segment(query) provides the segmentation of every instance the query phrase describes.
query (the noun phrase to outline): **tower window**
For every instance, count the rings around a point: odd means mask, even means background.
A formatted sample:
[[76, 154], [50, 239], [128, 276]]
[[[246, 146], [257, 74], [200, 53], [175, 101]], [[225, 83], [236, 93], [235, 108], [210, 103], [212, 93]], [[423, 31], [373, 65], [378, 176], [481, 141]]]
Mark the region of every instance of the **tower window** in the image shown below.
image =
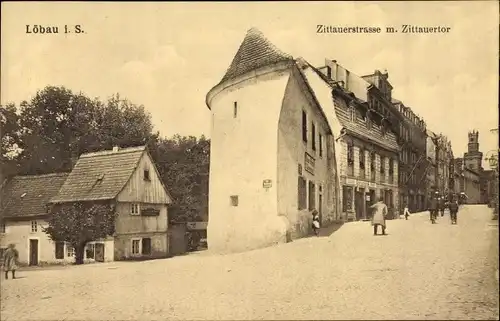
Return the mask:
[[238, 107], [236, 100], [234, 103], [233, 112], [233, 118], [236, 118], [237, 117]]
[[238, 206], [239, 200], [237, 195], [232, 195], [231, 197], [230, 195], [231, 206], [235, 206], [234, 207]]

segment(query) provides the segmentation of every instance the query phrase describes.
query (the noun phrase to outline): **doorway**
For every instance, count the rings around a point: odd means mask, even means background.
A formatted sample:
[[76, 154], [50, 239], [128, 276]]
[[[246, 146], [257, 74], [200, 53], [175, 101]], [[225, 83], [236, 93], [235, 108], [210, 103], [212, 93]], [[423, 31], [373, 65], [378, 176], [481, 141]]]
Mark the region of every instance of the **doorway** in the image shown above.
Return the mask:
[[366, 214], [365, 218], [367, 219], [371, 219], [372, 213], [372, 212], [370, 209], [371, 205], [373, 205], [375, 201], [375, 190], [370, 189], [368, 193], [366, 194], [365, 203], [366, 210]]
[[100, 262], [104, 262], [105, 252], [104, 254], [105, 248], [105, 247], [103, 243], [95, 243], [95, 261]]
[[29, 239], [29, 265], [32, 266], [38, 265], [38, 239]]
[[364, 218], [363, 204], [364, 202], [364, 192], [359, 190], [355, 192], [355, 206], [356, 220], [360, 220]]

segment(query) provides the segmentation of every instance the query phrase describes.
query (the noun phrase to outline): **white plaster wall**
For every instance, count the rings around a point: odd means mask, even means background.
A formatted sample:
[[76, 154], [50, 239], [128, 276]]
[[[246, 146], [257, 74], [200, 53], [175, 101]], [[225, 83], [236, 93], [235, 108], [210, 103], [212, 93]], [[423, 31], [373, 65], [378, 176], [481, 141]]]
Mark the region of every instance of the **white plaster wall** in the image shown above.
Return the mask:
[[[209, 220], [207, 230], [207, 238], [209, 250], [217, 252], [231, 252], [248, 250], [266, 246], [281, 241], [286, 232], [286, 222], [277, 215], [277, 126], [285, 89], [289, 76], [288, 71], [280, 74], [275, 73], [258, 76], [237, 85], [227, 88], [213, 98], [211, 102], [212, 118], [209, 194]], [[262, 182], [267, 179], [272, 180], [272, 187], [264, 190]], [[230, 196], [238, 196], [238, 206], [232, 206]], [[237, 117], [234, 117], [234, 102], [237, 102]]]
[[[334, 174], [328, 171], [328, 157], [330, 145], [328, 139], [328, 125], [315, 105], [311, 102], [312, 98], [305, 97], [305, 84], [300, 79], [297, 69], [292, 75], [288, 83], [279, 122], [278, 141], [278, 211], [280, 215], [287, 218], [289, 230], [294, 238], [304, 236], [309, 232], [312, 221], [312, 217], [308, 208], [309, 192], [308, 184], [311, 180], [315, 185], [315, 208], [319, 211], [319, 186], [322, 186], [322, 209], [321, 213], [322, 223], [326, 224], [334, 219], [333, 203], [328, 201], [328, 197], [332, 197], [331, 189], [335, 187], [330, 182], [329, 176]], [[306, 180], [307, 192], [305, 209], [298, 210], [298, 164], [302, 165], [302, 175]], [[305, 170], [305, 156], [306, 152], [315, 159], [315, 169], [313, 175]], [[302, 110], [307, 113], [307, 142], [303, 142], [302, 131]], [[312, 123], [315, 123], [315, 134], [316, 150], [312, 149]], [[320, 157], [320, 142], [319, 137], [320, 133], [322, 137], [322, 154]]]

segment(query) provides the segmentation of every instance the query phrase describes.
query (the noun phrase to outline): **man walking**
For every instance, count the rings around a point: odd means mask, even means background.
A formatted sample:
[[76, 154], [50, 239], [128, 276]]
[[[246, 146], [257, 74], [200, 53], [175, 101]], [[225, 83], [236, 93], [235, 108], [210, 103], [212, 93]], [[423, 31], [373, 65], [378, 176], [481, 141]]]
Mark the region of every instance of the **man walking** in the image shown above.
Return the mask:
[[8, 247], [3, 256], [3, 262], [5, 273], [5, 279], [8, 279], [8, 272], [11, 271], [12, 273], [12, 278], [15, 279], [15, 271], [17, 268], [17, 263], [19, 255], [19, 254], [16, 248], [15, 250], [15, 245], [11, 243]]
[[442, 196], [438, 198], [438, 210], [440, 213], [442, 218], [444, 216], [444, 212], [445, 204], [444, 196]]
[[453, 224], [457, 224], [457, 215], [459, 208], [458, 200], [456, 196], [454, 194], [452, 200], [449, 204], [449, 208], [451, 220], [452, 225]]
[[438, 206], [438, 192], [435, 192], [435, 194], [431, 196], [428, 209], [430, 213], [430, 219], [433, 225], [434, 224], [435, 224], [437, 216]]
[[374, 226], [374, 235], [378, 235], [377, 234], [379, 224], [382, 228], [382, 235], [386, 235], [386, 218], [388, 211], [386, 204], [384, 204], [383, 199], [384, 198], [380, 197], [378, 202], [371, 206], [373, 210], [372, 223], [371, 221], [373, 228]]

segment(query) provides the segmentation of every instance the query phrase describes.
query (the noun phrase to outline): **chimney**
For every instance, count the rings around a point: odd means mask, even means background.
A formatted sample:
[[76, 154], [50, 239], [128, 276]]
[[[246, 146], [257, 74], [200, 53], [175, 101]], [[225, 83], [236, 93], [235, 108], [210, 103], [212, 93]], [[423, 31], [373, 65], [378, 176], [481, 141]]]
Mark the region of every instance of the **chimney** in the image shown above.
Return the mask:
[[116, 152], [117, 152], [121, 149], [120, 148], [119, 146], [113, 146], [113, 150], [111, 151]]
[[77, 151], [72, 151], [70, 157], [70, 164], [72, 170], [75, 166], [79, 158], [78, 153]]

